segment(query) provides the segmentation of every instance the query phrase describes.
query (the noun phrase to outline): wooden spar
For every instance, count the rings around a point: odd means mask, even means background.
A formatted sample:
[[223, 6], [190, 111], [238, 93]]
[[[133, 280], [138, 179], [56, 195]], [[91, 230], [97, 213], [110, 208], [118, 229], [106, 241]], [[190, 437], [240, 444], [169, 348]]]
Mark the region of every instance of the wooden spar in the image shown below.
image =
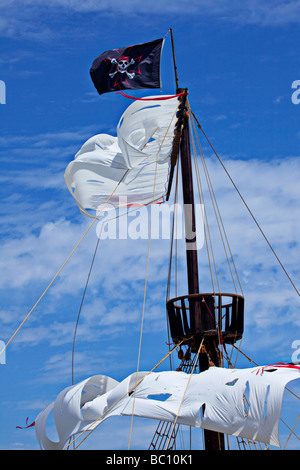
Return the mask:
[[176, 85], [176, 89], [178, 89], [178, 80], [177, 67], [176, 63], [175, 48], [174, 44], [173, 31], [171, 27], [170, 30], [171, 37], [172, 49], [173, 57], [174, 69]]
[[[184, 210], [185, 222], [187, 273], [189, 294], [195, 294], [199, 293], [199, 285], [198, 262], [196, 231], [195, 210], [192, 171], [192, 164], [190, 147], [189, 124], [189, 117], [187, 111], [183, 110], [184, 114], [183, 123], [183, 127], [180, 146], [180, 153], [182, 180]], [[221, 365], [217, 349], [216, 339], [205, 338], [205, 351], [199, 357], [199, 368], [200, 372], [208, 369], [209, 365], [208, 357], [210, 357], [216, 367]], [[220, 433], [208, 430], [204, 430], [205, 450], [224, 450], [224, 435]], [[190, 317], [191, 327], [193, 331], [201, 333], [202, 329], [202, 321], [207, 320], [201, 318], [201, 313], [200, 302], [196, 302], [191, 306]], [[182, 105], [185, 105], [186, 99], [186, 94], [182, 99]], [[186, 92], [188, 90], [179, 89], [177, 93]], [[207, 322], [212, 321], [208, 317]], [[202, 337], [199, 335], [199, 342]], [[206, 315], [210, 315], [207, 311]]]
[[[177, 161], [181, 136], [181, 124], [182, 123], [178, 122], [178, 127], [175, 133], [171, 158], [171, 163], [169, 180], [166, 198], [167, 202], [169, 200], [172, 184], [174, 173], [174, 169]], [[176, 84], [176, 88], [178, 91], [178, 78], [176, 61], [174, 41], [172, 28], [170, 28], [171, 39], [172, 47], [173, 59], [175, 78]]]
[[[190, 141], [188, 119], [187, 113], [184, 109], [183, 127], [180, 146], [182, 181], [183, 193], [184, 215], [185, 223], [186, 245], [187, 271], [188, 279], [188, 288], [189, 294], [194, 294], [199, 292], [198, 265], [198, 259], [196, 241], [196, 226], [195, 217], [194, 196], [192, 174], [192, 167], [190, 147]], [[200, 312], [194, 311], [192, 316], [193, 320], [191, 320], [192, 325], [197, 331], [201, 331]], [[182, 105], [185, 105], [186, 97], [185, 95]], [[181, 90], [178, 92], [183, 92], [188, 90]]]
[[[186, 108], [186, 103], [188, 90], [179, 88], [173, 33], [170, 28], [177, 94], [182, 93], [186, 93], [180, 98], [181, 102], [178, 114], [179, 117], [174, 139], [168, 188], [166, 198], [169, 199], [176, 162], [178, 158], [179, 148], [180, 148], [184, 211], [186, 240], [186, 253], [187, 267], [188, 287], [189, 295], [195, 294], [199, 294], [198, 256], [197, 249], [196, 228], [192, 164], [190, 147], [189, 124], [189, 117]], [[204, 352], [199, 354], [199, 370], [200, 372], [208, 369], [209, 365], [208, 357], [213, 361], [215, 366], [221, 366], [218, 350], [218, 344], [216, 340], [211, 338], [205, 337], [204, 342]], [[196, 342], [199, 346], [202, 339], [203, 325], [211, 323], [212, 318], [201, 318], [201, 307], [199, 301], [190, 304], [190, 323], [191, 331], [196, 332]], [[224, 443], [224, 435], [220, 433], [204, 429], [205, 450], [222, 450], [225, 448]], [[204, 312], [204, 316], [209, 316], [208, 312]]]

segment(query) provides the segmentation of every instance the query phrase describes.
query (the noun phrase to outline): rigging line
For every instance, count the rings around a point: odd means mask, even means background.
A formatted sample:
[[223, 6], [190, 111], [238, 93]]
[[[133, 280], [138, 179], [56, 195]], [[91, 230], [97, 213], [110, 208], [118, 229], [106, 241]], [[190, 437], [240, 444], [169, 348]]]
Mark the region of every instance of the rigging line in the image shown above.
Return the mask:
[[176, 181], [177, 193], [176, 197], [175, 214], [175, 297], [179, 296], [178, 295], [178, 187], [179, 167], [179, 163], [177, 167]]
[[72, 356], [72, 384], [74, 384], [74, 359], [75, 343], [79, 319], [81, 312], [88, 285], [95, 258], [98, 247], [101, 237], [103, 228], [105, 223], [110, 221], [121, 217], [135, 211], [137, 209], [133, 208], [135, 209], [127, 210], [124, 214], [120, 214], [114, 217], [112, 217], [105, 222], [103, 220], [101, 227], [100, 233], [99, 233], [91, 264], [86, 283], [81, 302], [76, 322], [73, 341]]
[[[238, 274], [230, 246], [224, 225], [215, 194], [209, 173], [201, 145], [198, 134], [195, 128], [195, 123], [192, 118], [192, 121], [195, 131], [197, 141], [198, 145], [200, 151], [204, 169], [207, 176], [208, 187], [211, 188], [212, 198], [215, 202], [214, 211], [216, 207], [224, 234], [227, 245], [235, 272], [241, 291], [243, 294], [243, 291]], [[225, 246], [224, 248], [229, 266], [234, 285], [235, 285], [230, 265], [229, 260]], [[223, 237], [222, 236], [220, 227], [218, 222], [218, 224], [223, 244], [224, 245]], [[194, 118], [191, 108], [189, 108], [191, 112]], [[216, 218], [218, 221], [217, 213]]]
[[[257, 366], [259, 365], [247, 355], [240, 349], [238, 348], [233, 344], [231, 346], [238, 350], [238, 352], [245, 356], [248, 360]], [[285, 387], [286, 390], [288, 391], [298, 399], [300, 399], [300, 397], [295, 394], [294, 392], [289, 389], [290, 388]]]
[[[237, 350], [236, 358], [235, 359], [234, 367], [235, 369], [238, 359], [239, 353], [242, 352], [241, 349], [242, 343], [244, 338], [242, 337], [240, 340], [239, 345], [237, 348], [235, 345], [235, 347]], [[231, 359], [233, 355], [233, 348], [231, 351], [231, 357], [230, 355]], [[233, 344], [230, 345], [233, 346]]]
[[[212, 255], [215, 272], [216, 277], [218, 286], [218, 290], [220, 293], [220, 288], [217, 271], [212, 242], [211, 239], [209, 226], [206, 208], [205, 209], [204, 193], [202, 185], [198, 161], [195, 148], [194, 138], [193, 136], [194, 154], [194, 162], [196, 171], [196, 175], [198, 175], [201, 191], [204, 208], [204, 210], [209, 237]], [[204, 168], [204, 173], [206, 177], [206, 182], [208, 183], [203, 162], [203, 160], [202, 159], [203, 170]], [[191, 129], [193, 122], [191, 117], [191, 119]], [[208, 185], [208, 189], [210, 189], [209, 187]], [[197, 136], [196, 132], [195, 133]], [[199, 183], [198, 186], [199, 188]], [[211, 192], [210, 195], [211, 197]]]
[[[216, 276], [219, 291], [220, 293], [220, 288], [218, 278], [213, 252], [210, 234], [208, 221], [207, 214], [204, 202], [204, 197], [199, 168], [196, 161], [195, 154], [195, 145], [193, 135], [191, 131], [191, 136], [193, 151], [194, 164], [199, 196], [201, 207], [204, 232], [206, 244], [207, 253], [209, 265], [212, 284], [214, 295], [215, 293], [214, 279], [212, 269], [212, 265], [209, 252], [208, 240], [209, 240], [212, 253], [213, 262], [215, 270]], [[208, 232], [208, 237], [207, 235]]]
[[173, 425], [168, 442], [166, 447], [166, 451], [167, 450], [173, 433], [175, 428], [176, 423], [179, 415], [184, 398], [191, 379], [196, 364], [204, 341], [204, 338], [203, 338], [199, 347], [195, 360], [194, 364], [190, 373], [189, 377], [180, 405], [174, 421]]
[[[174, 214], [175, 220], [175, 268], [174, 266], [175, 272], [175, 277], [174, 281], [175, 283], [175, 297], [177, 297], [178, 285], [178, 192], [179, 172], [179, 163], [177, 164], [176, 181], [176, 187], [175, 185], [176, 193], [176, 197]], [[170, 362], [172, 361], [172, 357], [170, 355]]]
[[[293, 429], [292, 429], [290, 434], [283, 448], [284, 451], [285, 449], [287, 444], [292, 434], [294, 434], [294, 430], [299, 419], [300, 415], [300, 414], [299, 414], [293, 427]], [[297, 435], [296, 437], [298, 437]]]
[[[150, 227], [149, 239], [148, 244], [147, 260], [146, 267], [146, 272], [144, 288], [144, 294], [143, 303], [142, 316], [140, 334], [139, 346], [138, 357], [137, 365], [136, 378], [136, 382], [137, 380], [139, 368], [140, 358], [141, 347], [144, 316], [145, 308], [146, 290], [148, 275], [149, 260], [150, 254], [151, 229], [152, 221], [152, 206], [151, 205]], [[135, 392], [134, 390], [133, 404], [131, 420], [129, 435], [128, 448], [128, 451], [130, 446], [132, 428], [134, 411], [135, 399]]]
[[[231, 250], [226, 232], [216, 198], [205, 159], [199, 138], [197, 131], [196, 133], [195, 123], [193, 117], [194, 116], [188, 102], [189, 109], [191, 112], [191, 121], [194, 129], [204, 171], [208, 188], [213, 206], [222, 242], [225, 253], [231, 276], [232, 281], [236, 292], [237, 293], [236, 283], [235, 282], [229, 258], [226, 247], [224, 242], [224, 238], [222, 232], [221, 227], [222, 226], [225, 238], [230, 255], [234, 270], [243, 296], [243, 291], [236, 267]], [[195, 158], [195, 162], [196, 174], [200, 175], [198, 163], [197, 158]], [[220, 339], [220, 335], [219, 322], [218, 325], [218, 334]], [[217, 270], [215, 265], [216, 277], [217, 275]], [[200, 183], [201, 181], [200, 177], [199, 175]], [[221, 222], [221, 226], [220, 225], [219, 221]], [[220, 292], [220, 286], [219, 289]], [[237, 356], [236, 359], [237, 362]]]
[[84, 441], [96, 428], [95, 426], [92, 430], [91, 427], [97, 423], [99, 421], [110, 411], [124, 398], [128, 395], [132, 393], [136, 388], [142, 382], [146, 376], [150, 375], [175, 349], [183, 344], [183, 343], [188, 340], [182, 340], [182, 341], [175, 345], [172, 350], [169, 351], [151, 370], [120, 398], [112, 405], [107, 409], [106, 409], [104, 413], [96, 419], [84, 430], [81, 433], [65, 446], [63, 450], [65, 450], [74, 442], [79, 438], [85, 433], [88, 431], [90, 431], [82, 441], [78, 444], [76, 448], [78, 448]]
[[247, 355], [240, 349], [238, 348], [233, 344], [231, 346], [236, 349], [243, 355], [251, 362], [257, 366], [259, 365]]
[[289, 280], [299, 297], [300, 295], [300, 294], [294, 283], [279, 258], [268, 239], [267, 238], [257, 221], [242, 195], [241, 194], [230, 175], [224, 165], [213, 146], [208, 138], [199, 122], [194, 114], [195, 113], [192, 113], [197, 123], [199, 128], [202, 132], [206, 139], [222, 166], [241, 199], [255, 223], [272, 252]]
[[209, 192], [211, 200], [215, 215], [218, 227], [222, 242], [226, 258], [234, 287], [236, 294], [237, 290], [229, 260], [229, 259], [224, 241], [224, 240], [220, 225], [216, 210], [215, 202], [213, 198], [212, 188], [211, 187], [209, 183], [209, 181], [207, 169], [203, 153], [201, 151], [200, 155], [204, 172]]
[[[205, 160], [203, 154], [203, 160], [207, 175], [210, 182], [211, 189], [215, 203], [215, 208], [216, 206], [218, 212], [219, 218], [224, 234], [227, 245], [230, 255], [230, 256], [235, 272], [241, 291], [242, 295], [243, 294], [243, 290], [241, 284], [236, 267], [235, 262], [233, 257], [228, 239], [219, 208], [214, 191], [213, 187], [211, 183], [210, 177]], [[227, 254], [227, 250], [226, 249], [224, 241], [224, 250], [225, 250], [228, 263], [232, 278], [237, 294], [237, 290], [235, 284], [234, 278], [231, 267], [229, 257]], [[221, 233], [221, 229], [220, 227], [220, 232], [223, 242], [223, 237]]]
[[240, 341], [240, 342], [238, 350], [234, 363], [233, 362], [233, 353], [234, 351], [232, 347], [230, 355], [228, 353], [226, 349], [226, 345], [224, 342], [223, 348], [226, 354], [227, 361], [229, 368], [233, 368], [232, 369], [236, 368], [237, 361], [238, 359], [238, 355], [241, 347], [242, 341], [243, 337]]
[[[234, 364], [234, 367], [232, 368], [235, 368], [237, 364], [239, 353], [241, 351], [241, 347], [243, 339], [243, 336], [240, 341], [239, 346], [237, 349], [238, 352], [237, 352]], [[233, 349], [232, 349], [230, 357], [230, 359], [232, 359], [233, 353]]]
[[75, 343], [78, 325], [81, 312], [84, 300], [88, 285], [93, 266], [96, 255], [100, 240], [100, 235], [97, 240], [92, 260], [87, 279], [86, 283], [81, 302], [77, 317], [74, 333], [73, 343], [72, 352], [72, 386], [74, 383], [74, 361]]
[[[171, 280], [172, 262], [173, 252], [174, 234], [174, 230], [176, 226], [175, 259], [175, 288], [177, 294], [177, 221], [176, 217], [177, 213], [178, 191], [178, 171], [179, 165], [177, 165], [176, 178], [175, 190], [174, 197], [174, 207], [172, 224], [171, 241], [169, 261], [169, 266], [166, 297], [166, 303], [170, 296], [170, 288]], [[166, 310], [167, 330], [169, 350], [170, 348], [170, 341], [171, 343], [170, 334], [170, 330], [169, 319]], [[170, 355], [170, 370], [172, 370], [172, 359]]]
[[297, 395], [291, 390], [286, 387], [286, 391], [287, 390], [294, 396], [298, 399], [300, 399], [300, 397]]
[[[88, 275], [86, 283], [81, 302], [78, 313], [74, 332], [72, 350], [72, 364], [71, 368], [72, 386], [74, 383], [74, 362], [75, 344], [78, 325], [81, 312], [84, 300], [88, 285], [91, 273], [99, 243], [101, 234], [100, 235], [97, 240], [95, 249]], [[102, 230], [103, 225], [102, 223], [101, 232]]]
[[174, 241], [174, 234], [176, 225], [175, 224], [176, 217], [176, 213], [178, 190], [178, 165], [177, 167], [176, 182], [174, 196], [174, 207], [172, 224], [171, 239], [170, 247], [169, 264], [168, 277], [167, 286], [166, 297], [166, 301], [170, 299], [170, 295], [171, 275], [172, 269], [173, 247]]
[[[144, 319], [146, 298], [147, 283], [148, 277], [148, 273], [150, 253], [151, 238], [152, 230], [153, 208], [153, 204], [151, 204], [150, 215], [150, 222], [149, 235], [147, 255], [146, 272], [145, 276], [144, 291], [142, 313], [141, 326], [140, 333], [139, 346], [137, 366], [136, 377], [136, 382], [137, 380], [140, 360], [141, 348], [142, 336]], [[172, 123], [176, 115], [177, 109], [179, 105], [179, 101], [177, 107], [171, 119], [167, 129], [163, 137], [157, 152], [154, 178], [153, 187], [153, 197], [152, 202], [154, 203], [155, 198], [155, 194], [157, 173], [158, 159], [160, 151], [163, 145]], [[129, 434], [128, 451], [130, 446], [132, 427], [133, 423], [134, 410], [135, 402], [135, 391], [134, 391], [132, 412], [130, 428]]]
[[33, 311], [42, 299], [51, 286], [59, 275], [78, 247], [81, 243], [96, 221], [106, 205], [107, 205], [109, 201], [126, 175], [128, 171], [127, 169], [126, 171], [120, 180], [111, 194], [101, 208], [97, 214], [93, 219], [93, 220], [79, 241], [73, 249], [61, 267], [46, 288], [42, 294], [24, 319], [11, 337], [0, 352], [0, 356], [4, 351], [21, 328], [27, 320]]
[[[199, 168], [197, 159], [196, 154], [194, 135], [193, 135], [191, 122], [189, 122], [191, 132], [191, 136], [193, 151], [194, 164], [196, 172], [196, 176], [197, 182], [200, 201], [203, 200], [204, 211], [207, 229], [212, 256], [215, 273], [217, 283], [218, 287], [218, 291], [220, 294], [220, 288], [219, 281], [215, 259], [213, 247], [211, 239], [210, 231], [207, 214], [206, 208], [204, 202], [204, 195], [203, 190]], [[211, 264], [208, 245], [205, 227], [205, 223], [203, 218], [203, 221], [205, 235], [207, 251], [212, 283], [214, 298], [216, 295]], [[215, 317], [212, 315], [215, 321], [216, 327], [217, 327], [218, 339], [219, 344], [222, 346], [223, 343], [222, 338], [222, 333], [220, 330], [221, 325], [219, 321], [215, 320]], [[223, 362], [223, 354], [221, 351], [220, 353], [222, 356], [222, 364]], [[202, 214], [202, 218], [203, 216], [203, 208], [201, 204]]]
[[[231, 266], [230, 261], [225, 244], [224, 239], [225, 238], [232, 264], [234, 268], [235, 272], [242, 294], [243, 294], [243, 290], [241, 284], [236, 267], [226, 232], [216, 197], [211, 180], [209, 172], [207, 166], [204, 155], [199, 138], [198, 133], [196, 132], [194, 120], [192, 118], [192, 124], [193, 124], [200, 153], [202, 163], [206, 178], [207, 183], [211, 198], [217, 222], [225, 253], [231, 276], [235, 289], [237, 294], [237, 290]], [[223, 230], [224, 236], [223, 238], [222, 230]]]

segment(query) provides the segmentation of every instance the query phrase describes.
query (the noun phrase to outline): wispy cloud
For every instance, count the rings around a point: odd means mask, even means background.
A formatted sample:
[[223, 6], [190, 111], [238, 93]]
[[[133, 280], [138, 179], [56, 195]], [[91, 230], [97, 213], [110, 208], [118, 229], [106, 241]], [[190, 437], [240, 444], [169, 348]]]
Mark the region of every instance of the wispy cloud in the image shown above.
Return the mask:
[[[209, 162], [217, 197], [221, 198], [220, 207], [247, 300], [246, 321], [251, 331], [260, 330], [266, 327], [271, 330], [283, 321], [292, 325], [298, 322], [294, 309], [295, 299], [292, 288], [243, 205], [224, 176], [223, 170], [217, 163]], [[101, 240], [90, 284], [78, 337], [96, 340], [95, 325], [101, 329], [102, 337], [108, 337], [113, 333], [120, 336], [128, 326], [138, 334], [142, 303], [146, 264], [147, 240]], [[250, 207], [291, 275], [299, 280], [299, 269], [297, 261], [300, 226], [298, 181], [300, 174], [299, 158], [286, 158], [279, 161], [266, 162], [259, 160], [237, 161], [227, 161], [226, 166], [242, 191]], [[34, 286], [32, 292], [38, 297], [43, 288], [52, 278], [82, 235], [89, 221], [78, 214], [78, 220], [55, 219], [55, 213], [60, 214], [59, 209], [52, 205], [51, 217], [53, 222], [46, 222], [48, 211], [43, 216], [41, 225], [30, 230], [30, 218], [24, 231], [17, 237], [12, 236], [2, 240], [1, 253], [1, 269], [5, 274], [0, 283], [1, 291], [11, 300], [17, 288], [21, 299], [30, 286]], [[64, 319], [56, 313], [60, 311], [60, 304], [64, 298], [76, 300], [77, 306], [86, 278], [97, 238], [94, 229], [64, 270], [59, 279], [47, 294], [47, 307], [43, 314], [52, 319], [52, 325], [47, 332], [39, 323], [40, 310], [35, 311], [37, 320], [19, 340], [23, 342], [42, 342], [46, 339], [53, 344], [70, 343], [72, 338], [72, 326], [69, 319]], [[168, 256], [167, 240], [162, 244], [153, 240], [151, 248], [151, 261], [149, 273], [149, 289], [147, 303], [146, 326], [151, 330], [164, 328], [165, 318], [161, 314], [161, 299], [165, 299], [165, 284], [167, 276]], [[226, 288], [232, 289], [226, 277], [226, 260], [220, 241], [216, 240], [215, 256], [221, 283]], [[7, 333], [24, 317], [28, 308], [21, 301], [13, 316], [5, 316], [5, 308], [2, 312]], [[202, 266], [201, 273], [202, 290], [208, 290], [211, 283]], [[184, 291], [186, 280], [184, 274], [179, 276], [179, 290]], [[206, 257], [204, 247], [199, 253], [202, 265]], [[288, 310], [282, 318], [282, 305], [289, 305]], [[212, 231], [218, 236], [216, 224], [212, 220]], [[257, 297], [265, 299], [256, 309]], [[184, 266], [184, 252], [178, 262]], [[11, 225], [18, 222], [11, 214]], [[75, 319], [77, 307], [72, 315]], [[254, 347], [260, 348], [257, 341]]]
[[254, 24], [262, 26], [277, 26], [289, 24], [298, 24], [300, 20], [300, 4], [298, 0], [293, 1], [275, 0], [271, 1], [255, 0], [247, 0], [243, 2], [236, 0], [227, 0], [220, 2], [216, 0], [176, 0], [171, 3], [167, 0], [161, 0], [159, 3], [155, 2], [147, 3], [136, 0], [125, 1], [118, 0], [111, 2], [107, 0], [100, 1], [90, 0], [83, 2], [79, 0], [55, 0], [47, 4], [41, 0], [29, 0], [25, 2], [17, 0], [1, 3], [0, 35], [8, 37], [22, 37], [32, 40], [45, 42], [53, 39], [53, 35], [57, 37], [66, 33], [73, 35], [79, 33], [78, 28], [70, 28], [66, 23], [59, 31], [51, 27], [51, 20], [58, 14], [66, 12], [70, 13], [79, 13], [83, 15], [98, 13], [108, 16], [119, 14], [125, 17], [136, 15], [163, 15], [167, 14], [170, 16], [179, 14], [186, 17], [198, 15], [216, 18], [224, 22], [233, 22], [241, 24]]
[[90, 137], [92, 132], [97, 129], [96, 125], [92, 126], [82, 127], [74, 130], [58, 132], [52, 132], [29, 135], [9, 135], [0, 137], [0, 146], [6, 148], [15, 149], [21, 151], [27, 148], [45, 148], [49, 151], [55, 146], [59, 144], [65, 146], [71, 143], [78, 146], [78, 143], [83, 141]]
[[284, 98], [284, 96], [278, 96], [275, 100], [274, 98], [274, 103], [277, 104], [281, 103]]
[[[128, 349], [128, 344], [137, 351], [141, 322], [143, 293], [146, 269], [147, 240], [101, 240], [78, 327], [75, 351], [75, 382], [98, 373], [121, 379], [136, 370], [136, 363]], [[292, 354], [291, 344], [299, 330], [298, 300], [285, 277], [228, 180], [219, 164], [212, 159], [208, 161], [213, 183], [246, 298], [245, 333], [242, 350], [259, 362], [282, 360]], [[20, 409], [33, 411], [28, 414], [34, 419], [36, 413], [52, 400], [62, 388], [71, 382], [71, 352], [76, 318], [97, 238], [94, 229], [82, 244], [38, 307], [13, 341], [10, 350], [40, 351], [39, 367], [29, 385], [42, 384], [45, 388], [38, 401], [24, 400]], [[57, 207], [52, 205], [51, 215], [53, 222], [46, 222], [48, 212], [43, 204], [38, 209], [40, 215], [46, 210], [39, 227], [31, 227], [32, 219], [22, 220], [26, 227], [18, 238], [7, 236], [0, 246], [1, 272], [5, 272], [0, 281], [2, 335], [8, 338], [18, 326], [84, 232], [89, 222], [79, 214], [70, 220], [61, 217]], [[224, 162], [286, 267], [296, 282], [300, 277], [298, 262], [300, 225], [299, 208], [299, 187], [300, 167], [299, 158], [287, 158], [269, 162], [256, 159], [244, 161], [226, 159]], [[142, 349], [141, 367], [147, 371], [160, 359], [166, 336], [166, 322], [164, 304], [169, 255], [168, 244], [153, 240], [151, 246]], [[223, 287], [232, 289], [225, 277], [226, 263], [220, 241], [215, 246], [215, 257]], [[210, 280], [205, 264], [206, 255], [204, 247], [199, 253], [201, 289], [210, 290]], [[179, 258], [178, 293], [186, 293], [185, 253], [181, 252]], [[9, 223], [16, 226], [19, 222], [12, 212]], [[217, 235], [216, 223], [211, 221], [211, 231]], [[150, 440], [156, 424], [148, 430]], [[122, 419], [122, 434], [127, 436]], [[158, 341], [153, 345], [153, 333]], [[109, 448], [110, 443], [106, 442], [102, 446]], [[88, 445], [93, 448], [93, 438]], [[133, 428], [139, 430], [138, 423]]]

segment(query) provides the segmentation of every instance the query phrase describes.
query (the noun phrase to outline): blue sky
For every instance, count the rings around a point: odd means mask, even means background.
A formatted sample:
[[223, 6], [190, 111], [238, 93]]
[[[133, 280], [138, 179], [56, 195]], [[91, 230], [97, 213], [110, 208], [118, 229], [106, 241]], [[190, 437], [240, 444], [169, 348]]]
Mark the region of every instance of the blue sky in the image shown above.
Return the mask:
[[[6, 83], [6, 104], [0, 104], [1, 125], [0, 146], [1, 175], [0, 340], [7, 342], [63, 263], [84, 232], [90, 222], [80, 214], [64, 183], [64, 169], [84, 142], [92, 135], [103, 132], [114, 134], [119, 117], [129, 104], [127, 99], [114, 94], [98, 95], [89, 76], [89, 69], [94, 59], [103, 51], [164, 37], [173, 28], [180, 85], [189, 89], [192, 108], [296, 285], [300, 286], [299, 259], [299, 178], [300, 106], [292, 102], [292, 82], [300, 79], [299, 48], [300, 1], [294, 1], [162, 1], [150, 3], [136, 1], [56, 0], [48, 2], [3, 0], [0, 7], [0, 79]], [[6, 364], [0, 364], [1, 384], [0, 449], [38, 449], [34, 429], [20, 430], [16, 428], [34, 420], [38, 412], [71, 382], [71, 356], [74, 328], [81, 299], [97, 238], [93, 228], [64, 270], [6, 350]], [[148, 241], [101, 242], [79, 324], [76, 346], [75, 381], [96, 374], [105, 374], [121, 380], [136, 370]], [[281, 361], [291, 362], [294, 341], [300, 341], [299, 298], [279, 266], [210, 150], [204, 144], [246, 297], [246, 329], [242, 349], [259, 364]], [[165, 301], [167, 275], [168, 243], [152, 242], [140, 370], [150, 370], [166, 352]], [[162, 59], [162, 93], [175, 93], [175, 87], [169, 34], [167, 36]], [[108, 433], [116, 430], [113, 420], [88, 445], [112, 446]], [[127, 446], [126, 438], [118, 426], [118, 446]], [[154, 426], [147, 423], [142, 432], [149, 440]], [[130, 93], [139, 96], [153, 93], [146, 90]], [[241, 359], [241, 367], [250, 366], [247, 361]], [[185, 285], [184, 270], [180, 282]], [[136, 437], [140, 434], [137, 422]]]

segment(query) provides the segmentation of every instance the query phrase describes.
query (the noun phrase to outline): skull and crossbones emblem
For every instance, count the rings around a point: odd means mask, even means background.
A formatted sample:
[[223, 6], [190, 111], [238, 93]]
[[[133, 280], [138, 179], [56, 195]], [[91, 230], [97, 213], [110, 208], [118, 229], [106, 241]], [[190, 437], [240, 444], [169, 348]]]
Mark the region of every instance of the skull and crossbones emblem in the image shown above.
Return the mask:
[[108, 75], [112, 78], [113, 77], [119, 72], [123, 74], [126, 73], [127, 76], [131, 79], [135, 76], [135, 72], [131, 72], [131, 73], [127, 70], [129, 66], [134, 64], [135, 60], [131, 58], [129, 62], [129, 58], [125, 56], [120, 56], [117, 61], [115, 58], [111, 59], [111, 64], [113, 64], [117, 66], [116, 70]]

